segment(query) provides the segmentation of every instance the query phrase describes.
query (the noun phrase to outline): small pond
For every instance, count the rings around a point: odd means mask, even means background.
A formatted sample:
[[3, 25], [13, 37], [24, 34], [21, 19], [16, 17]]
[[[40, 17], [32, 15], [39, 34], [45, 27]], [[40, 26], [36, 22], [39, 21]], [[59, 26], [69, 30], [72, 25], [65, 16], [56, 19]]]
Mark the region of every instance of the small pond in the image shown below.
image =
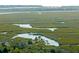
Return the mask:
[[32, 34], [28, 33], [23, 33], [25, 34], [18, 34], [15, 36], [11, 38], [14, 39], [18, 37], [24, 38], [28, 38], [34, 40], [35, 40], [36, 36], [38, 39], [39, 37], [40, 36], [40, 37], [45, 43], [47, 45], [59, 46], [59, 43], [54, 40], [51, 39], [41, 35], [38, 35], [35, 34], [35, 35], [31, 33]]

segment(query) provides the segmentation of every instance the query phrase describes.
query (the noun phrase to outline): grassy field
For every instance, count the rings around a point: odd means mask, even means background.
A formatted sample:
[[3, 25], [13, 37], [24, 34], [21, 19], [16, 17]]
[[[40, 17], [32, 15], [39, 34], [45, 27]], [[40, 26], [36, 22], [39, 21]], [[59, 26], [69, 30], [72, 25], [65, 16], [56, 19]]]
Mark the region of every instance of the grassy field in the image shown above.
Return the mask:
[[[19, 33], [25, 33], [29, 32], [30, 34], [30, 32], [37, 33], [42, 33], [42, 35], [44, 35], [52, 39], [57, 41], [58, 43], [59, 41], [60, 46], [56, 48], [67, 50], [65, 51], [70, 52], [79, 52], [79, 12], [41, 12], [43, 13], [36, 12], [32, 12], [30, 13], [23, 13], [7, 14], [0, 14], [0, 33], [3, 32], [8, 32], [8, 34], [4, 35], [5, 34], [0, 34], [0, 38], [1, 42], [3, 40], [10, 39], [11, 41], [11, 38], [15, 35]], [[11, 24], [30, 24], [35, 28], [21, 28]], [[36, 28], [58, 28], [57, 30], [53, 32], [49, 30], [45, 29], [33, 29]], [[62, 23], [63, 22], [65, 23]]]

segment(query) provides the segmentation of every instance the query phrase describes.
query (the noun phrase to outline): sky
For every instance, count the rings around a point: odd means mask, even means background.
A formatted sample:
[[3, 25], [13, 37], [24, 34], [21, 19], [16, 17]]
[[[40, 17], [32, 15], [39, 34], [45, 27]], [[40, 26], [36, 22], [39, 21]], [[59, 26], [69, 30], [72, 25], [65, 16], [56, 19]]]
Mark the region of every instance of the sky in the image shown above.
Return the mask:
[[79, 0], [0, 0], [0, 5], [37, 5], [50, 6], [72, 6], [70, 5], [75, 6], [79, 6]]

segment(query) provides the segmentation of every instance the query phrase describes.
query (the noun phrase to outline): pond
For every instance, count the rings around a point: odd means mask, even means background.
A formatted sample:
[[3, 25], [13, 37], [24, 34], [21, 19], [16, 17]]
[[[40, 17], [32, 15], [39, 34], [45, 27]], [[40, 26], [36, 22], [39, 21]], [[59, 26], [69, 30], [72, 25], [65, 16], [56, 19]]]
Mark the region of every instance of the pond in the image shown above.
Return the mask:
[[12, 24], [18, 26], [22, 28], [31, 28], [33, 27], [29, 24]]
[[40, 36], [40, 37], [45, 43], [45, 45], [48, 45], [59, 46], [59, 43], [54, 40], [51, 39], [41, 35], [38, 35], [35, 34], [35, 35], [31, 33], [32, 34], [28, 33], [23, 33], [25, 34], [18, 34], [15, 36], [11, 38], [14, 39], [18, 37], [24, 38], [28, 38], [34, 40], [36, 39], [34, 38], [39, 38], [39, 36]]
[[9, 32], [0, 32], [0, 34], [4, 34], [4, 35], [8, 33]]
[[43, 29], [52, 31], [52, 32], [58, 29], [59, 28], [36, 28], [31, 26], [33, 25], [29, 24], [12, 24], [18, 26], [22, 28], [27, 28], [38, 29]]

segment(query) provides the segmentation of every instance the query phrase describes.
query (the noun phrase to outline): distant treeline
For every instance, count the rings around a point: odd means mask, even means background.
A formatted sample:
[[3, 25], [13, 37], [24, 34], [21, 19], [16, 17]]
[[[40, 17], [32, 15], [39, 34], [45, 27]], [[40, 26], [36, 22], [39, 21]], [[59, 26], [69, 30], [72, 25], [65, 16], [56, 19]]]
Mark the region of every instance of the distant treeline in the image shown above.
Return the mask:
[[67, 6], [55, 7], [46, 6], [36, 5], [0, 5], [0, 11], [79, 11], [79, 6]]

